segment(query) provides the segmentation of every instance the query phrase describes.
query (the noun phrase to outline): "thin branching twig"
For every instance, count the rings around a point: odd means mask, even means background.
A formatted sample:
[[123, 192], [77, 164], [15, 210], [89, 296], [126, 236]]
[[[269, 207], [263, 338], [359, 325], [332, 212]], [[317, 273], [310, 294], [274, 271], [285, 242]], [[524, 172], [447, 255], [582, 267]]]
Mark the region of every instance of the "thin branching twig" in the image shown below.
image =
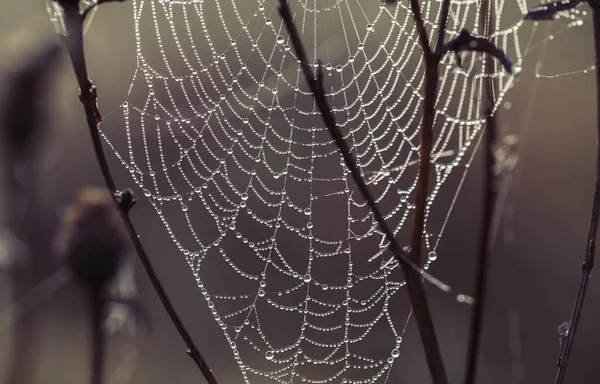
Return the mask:
[[[486, 116], [485, 128], [482, 134], [485, 135], [484, 146], [484, 193], [482, 215], [482, 226], [480, 230], [479, 249], [479, 256], [476, 268], [475, 281], [475, 303], [471, 313], [465, 377], [464, 384], [473, 384], [476, 380], [477, 368], [483, 324], [483, 318], [486, 299], [488, 268], [489, 270], [489, 260], [492, 249], [491, 234], [496, 199], [495, 164], [494, 147], [497, 135], [496, 117], [494, 113], [495, 97], [495, 82], [492, 76], [494, 72], [494, 64], [491, 58], [484, 57], [484, 71], [487, 76], [484, 79], [483, 92], [484, 112]], [[495, 15], [490, 6], [489, 0], [482, 0], [480, 12], [480, 24], [483, 29], [483, 34], [487, 40], [491, 41]]]
[[[374, 216], [390, 244], [391, 249], [402, 266], [408, 290], [424, 348], [428, 365], [433, 382], [443, 384], [448, 382], [446, 373], [438, 343], [434, 326], [420, 274], [408, 264], [402, 248], [394, 237], [393, 233], [387, 224], [365, 182], [353, 156], [338, 127], [334, 116], [325, 96], [322, 83], [322, 69], [320, 65], [316, 80], [309, 66], [307, 56], [294, 23], [292, 15], [286, 0], [280, 0], [280, 6], [279, 11], [289, 33], [292, 44], [300, 62], [306, 80], [315, 98], [316, 103], [321, 113], [326, 126], [339, 149], [363, 197], [367, 202]], [[423, 177], [428, 178], [428, 172], [421, 173], [420, 182], [423, 183]], [[411, 258], [414, 263], [418, 264], [419, 260], [414, 258], [412, 253]], [[434, 124], [432, 116], [429, 122], [430, 126]], [[427, 155], [431, 152], [429, 148]], [[424, 208], [425, 201], [422, 204]]]
[[280, 0], [280, 13], [290, 35], [290, 39], [298, 57], [302, 70], [326, 125], [361, 193], [390, 244], [391, 250], [402, 267], [404, 274], [430, 373], [434, 383], [447, 383], [448, 381], [435, 330], [422, 282], [423, 273], [419, 273], [423, 243], [423, 237], [430, 173], [431, 152], [433, 143], [433, 127], [435, 123], [435, 104], [438, 85], [439, 65], [445, 53], [453, 52], [457, 55], [462, 51], [479, 51], [498, 58], [509, 72], [512, 66], [502, 51], [480, 38], [476, 38], [466, 31], [462, 31], [458, 37], [444, 45], [444, 39], [450, 4], [450, 0], [443, 0], [441, 7], [441, 13], [435, 49], [431, 47], [418, 0], [409, 0], [423, 54], [425, 70], [425, 78], [423, 112], [420, 135], [419, 161], [411, 239], [411, 252], [408, 259], [387, 225], [372, 196], [353, 157], [349, 148], [337, 126], [336, 120], [328, 104], [323, 87], [322, 69], [320, 65], [316, 78], [309, 66], [307, 57], [288, 5], [288, 0]]
[[83, 24], [87, 10], [82, 13], [79, 9], [79, 1], [71, 0], [56, 0], [63, 8], [67, 34], [65, 41], [67, 48], [75, 73], [80, 90], [80, 98], [84, 108], [87, 123], [98, 163], [107, 188], [110, 192], [124, 225], [125, 229], [158, 297], [188, 349], [187, 353], [194, 361], [209, 384], [216, 384], [217, 381], [174, 308], [148, 257], [131, 220], [129, 216], [129, 211], [135, 201], [131, 190], [118, 191], [104, 152], [98, 128], [101, 118], [97, 105], [97, 96], [96, 89], [89, 78], [84, 55], [83, 34]]
[[583, 262], [580, 283], [578, 291], [566, 335], [566, 339], [559, 358], [557, 374], [555, 380], [555, 384], [563, 384], [566, 374], [568, 361], [572, 348], [583, 307], [592, 270], [594, 266], [595, 251], [600, 219], [599, 201], [600, 197], [600, 18], [600, 4], [595, 0], [587, 0], [592, 9], [593, 19], [595, 58], [596, 77], [597, 139], [596, 170], [594, 191], [591, 212], [591, 216], [585, 256]]
[[561, 348], [558, 360], [558, 367], [555, 379], [555, 384], [562, 384], [566, 376], [568, 362], [575, 338], [585, 299], [592, 270], [594, 265], [596, 242], [600, 221], [600, 2], [596, 0], [563, 0], [550, 3], [542, 4], [531, 9], [524, 18], [528, 20], [536, 21], [549, 20], [554, 20], [560, 12], [564, 12], [574, 8], [584, 2], [588, 3], [592, 10], [593, 18], [596, 82], [597, 136], [597, 145], [596, 164], [595, 183], [591, 211], [589, 230], [579, 286], [568, 327], [566, 331], [562, 330], [565, 339], [561, 341]]

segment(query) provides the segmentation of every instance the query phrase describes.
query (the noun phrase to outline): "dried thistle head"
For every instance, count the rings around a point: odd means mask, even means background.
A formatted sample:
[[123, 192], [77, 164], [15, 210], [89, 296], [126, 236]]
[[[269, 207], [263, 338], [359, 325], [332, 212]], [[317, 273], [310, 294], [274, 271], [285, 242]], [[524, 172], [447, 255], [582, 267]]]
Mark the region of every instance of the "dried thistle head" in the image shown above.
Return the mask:
[[75, 281], [90, 289], [101, 289], [114, 278], [117, 273], [122, 260], [128, 249], [128, 243], [120, 217], [108, 192], [103, 189], [89, 186], [81, 191], [72, 205], [68, 207], [59, 233], [57, 237], [55, 245], [57, 253], [72, 274]]

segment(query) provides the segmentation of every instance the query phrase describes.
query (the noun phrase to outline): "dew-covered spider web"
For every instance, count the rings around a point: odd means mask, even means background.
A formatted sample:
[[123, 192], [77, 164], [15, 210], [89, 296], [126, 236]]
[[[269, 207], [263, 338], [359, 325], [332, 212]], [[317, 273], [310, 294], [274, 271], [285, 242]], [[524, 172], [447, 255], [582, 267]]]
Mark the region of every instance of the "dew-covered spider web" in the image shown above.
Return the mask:
[[[277, 0], [133, 0], [133, 15], [138, 65], [123, 107], [123, 129], [103, 136], [160, 217], [168, 233], [189, 264], [209, 308], [224, 333], [246, 383], [266, 381], [325, 383], [364, 383], [385, 382], [396, 359], [401, 355], [401, 343], [411, 311], [402, 288], [404, 278], [388, 253], [369, 261], [388, 245], [331, 140], [306, 85], [277, 10]], [[407, 0], [387, 7], [374, 0], [293, 0], [289, 3], [309, 56], [322, 59], [327, 93], [340, 127], [386, 219], [400, 241], [406, 244], [414, 198], [423, 90], [422, 56]], [[496, 79], [496, 110], [515, 80], [496, 62], [494, 74], [484, 75], [483, 56], [463, 53], [462, 68], [457, 68], [455, 56], [446, 56], [441, 65], [432, 163], [433, 173], [424, 238], [427, 251], [426, 270], [438, 257], [438, 247], [457, 193], [472, 160], [484, 125], [482, 89], [486, 75]], [[523, 33], [523, 16], [530, 5], [524, 0], [490, 0], [495, 22], [493, 41], [509, 55], [518, 73], [529, 33]], [[473, 0], [452, 1], [447, 40], [465, 28], [476, 34], [483, 34], [479, 21], [480, 2]], [[423, 15], [433, 41], [439, 14], [440, 1], [422, 1]], [[476, 233], [465, 237], [465, 241], [476, 241]]]

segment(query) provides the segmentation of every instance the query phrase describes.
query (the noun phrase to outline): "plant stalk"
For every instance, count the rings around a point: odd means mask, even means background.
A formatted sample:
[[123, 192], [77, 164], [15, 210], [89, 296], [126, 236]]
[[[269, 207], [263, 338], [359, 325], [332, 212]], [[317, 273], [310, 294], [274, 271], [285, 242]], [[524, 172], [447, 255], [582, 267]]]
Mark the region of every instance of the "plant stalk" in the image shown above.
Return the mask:
[[[496, 117], [493, 110], [495, 103], [495, 82], [493, 77], [489, 76], [484, 79], [483, 96], [486, 119], [485, 128], [482, 133], [484, 137], [484, 193], [482, 215], [482, 227], [480, 231], [478, 258], [475, 276], [475, 303], [471, 313], [465, 375], [464, 384], [475, 384], [480, 349], [487, 289], [487, 284], [490, 254], [492, 250], [491, 235], [497, 193], [495, 179], [495, 166], [494, 147], [497, 137], [497, 130]], [[480, 23], [483, 27], [485, 38], [491, 41], [494, 28], [494, 14], [488, 0], [482, 0], [480, 14]], [[494, 74], [494, 67], [493, 58], [484, 56], [484, 72], [488, 75]]]
[[598, 234], [600, 210], [599, 211], [600, 187], [600, 18], [600, 4], [596, 0], [588, 2], [592, 8], [593, 20], [596, 76], [597, 139], [597, 146], [596, 169], [594, 193], [593, 197], [589, 230], [586, 248], [586, 252], [582, 266], [582, 271], [580, 283], [569, 324], [565, 342], [559, 357], [557, 373], [555, 379], [555, 384], [563, 384], [566, 375], [568, 362], [583, 308], [585, 298], [594, 263], [596, 243], [596, 239]]
[[93, 85], [88, 76], [84, 53], [83, 34], [83, 24], [84, 18], [79, 10], [78, 5], [74, 6], [68, 1], [60, 1], [64, 11], [67, 32], [66, 41], [67, 49], [70, 57], [81, 93], [80, 97], [83, 104], [87, 122], [95, 153], [105, 183], [112, 196], [128, 235], [149, 279], [163, 306], [188, 349], [187, 353], [194, 361], [209, 384], [217, 384], [216, 379], [174, 308], [148, 257], [126, 209], [120, 203], [115, 182], [110, 170], [103, 148], [97, 124], [99, 123], [99, 114], [96, 108], [96, 97], [93, 91]]
[[[280, 0], [280, 6], [279, 11], [288, 31], [292, 44], [300, 62], [302, 71], [314, 97], [316, 104], [322, 115], [324, 122], [341, 153], [346, 165], [350, 171], [357, 186], [383, 232], [390, 243], [390, 247], [401, 266], [405, 276], [407, 288], [419, 330], [431, 376], [434, 384], [448, 384], [446, 373], [438, 343], [421, 276], [412, 266], [419, 263], [411, 256], [412, 263], [408, 264], [401, 247], [387, 224], [365, 182], [353, 156], [339, 129], [324, 92], [322, 82], [322, 72], [318, 72], [316, 79], [309, 66], [307, 56], [291, 14], [287, 0]], [[429, 104], [435, 104], [435, 96], [430, 93]], [[430, 115], [430, 126], [432, 126], [434, 117]], [[430, 85], [433, 78], [430, 71]], [[424, 172], [424, 177], [428, 177], [428, 172]], [[435, 81], [433, 87], [435, 95]], [[429, 155], [431, 145], [427, 154]]]

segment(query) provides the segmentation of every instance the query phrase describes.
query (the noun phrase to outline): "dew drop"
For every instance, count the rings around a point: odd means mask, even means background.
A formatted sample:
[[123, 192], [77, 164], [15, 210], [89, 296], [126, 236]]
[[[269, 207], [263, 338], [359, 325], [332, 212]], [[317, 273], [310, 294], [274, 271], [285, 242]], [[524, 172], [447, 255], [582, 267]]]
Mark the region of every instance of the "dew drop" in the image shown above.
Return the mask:
[[247, 193], [244, 193], [241, 195], [241, 199], [244, 201], [248, 200], [248, 195]]
[[311, 281], [312, 279], [311, 275], [307, 274], [306, 273], [303, 277], [303, 281], [307, 283]]
[[265, 358], [268, 360], [272, 360], [274, 357], [274, 351], [270, 350], [265, 353]]
[[431, 261], [435, 261], [437, 258], [437, 253], [434, 251], [432, 251], [428, 253], [428, 260]]
[[277, 44], [281, 44], [280, 45], [284, 43], [285, 41], [283, 36], [282, 35], [278, 35], [276, 39]]
[[312, 212], [310, 208], [305, 208], [303, 212], [304, 212], [305, 215], [311, 215]]
[[391, 353], [391, 356], [394, 358], [398, 358], [400, 354], [399, 350], [397, 349], [393, 349]]

